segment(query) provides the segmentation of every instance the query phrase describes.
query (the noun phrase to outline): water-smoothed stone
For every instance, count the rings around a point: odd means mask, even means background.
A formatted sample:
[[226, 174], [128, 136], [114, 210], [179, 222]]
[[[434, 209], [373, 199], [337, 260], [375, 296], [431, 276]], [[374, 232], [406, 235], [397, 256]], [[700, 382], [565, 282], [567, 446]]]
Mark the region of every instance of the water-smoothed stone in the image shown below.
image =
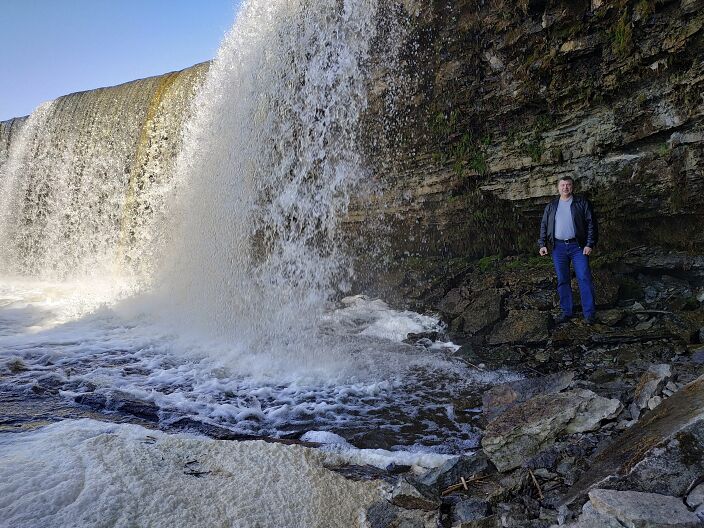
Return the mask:
[[75, 401], [80, 404], [85, 405], [97, 410], [115, 411], [131, 415], [152, 422], [158, 422], [160, 418], [159, 415], [159, 407], [154, 403], [138, 399], [128, 394], [121, 391], [114, 391], [108, 394], [92, 393], [81, 394], [75, 397]]
[[507, 318], [498, 324], [488, 339], [489, 344], [523, 343], [527, 344], [545, 342], [548, 338], [548, 327], [549, 319], [546, 313], [535, 310], [514, 310], [509, 313]]
[[588, 491], [594, 487], [637, 491], [684, 497], [692, 484], [704, 475], [704, 376], [700, 376], [665, 400], [634, 425], [613, 438], [611, 442], [595, 453], [588, 462], [589, 467], [563, 498], [561, 504], [568, 504], [580, 498], [585, 498]]
[[589, 492], [590, 502], [597, 512], [614, 517], [624, 526], [631, 528], [695, 528], [702, 525], [695, 513], [689, 511], [680, 498], [658, 494], [633, 491], [620, 491], [604, 489], [594, 489]]
[[441, 502], [438, 494], [433, 490], [414, 482], [409, 481], [406, 477], [401, 477], [393, 489], [390, 496], [390, 503], [406, 509], [417, 509], [429, 511], [439, 508]]
[[506, 471], [520, 466], [528, 459], [534, 456], [553, 443], [558, 436], [565, 433], [577, 433], [596, 429], [601, 421], [616, 417], [622, 408], [620, 401], [601, 397], [586, 389], [580, 389], [552, 395], [540, 395], [512, 407], [489, 423], [482, 439], [482, 447], [489, 458], [500, 471]]
[[444, 490], [450, 486], [459, 483], [462, 477], [469, 479], [477, 475], [484, 475], [496, 470], [483, 452], [478, 452], [471, 456], [465, 456], [454, 458], [448, 460], [440, 466], [431, 469], [416, 479], [416, 482], [421, 486], [427, 489], [433, 489], [439, 492]]
[[568, 371], [545, 376], [515, 381], [494, 386], [482, 395], [483, 412], [487, 420], [491, 420], [513, 405], [527, 400], [540, 394], [554, 394], [569, 387], [574, 377], [574, 372]]

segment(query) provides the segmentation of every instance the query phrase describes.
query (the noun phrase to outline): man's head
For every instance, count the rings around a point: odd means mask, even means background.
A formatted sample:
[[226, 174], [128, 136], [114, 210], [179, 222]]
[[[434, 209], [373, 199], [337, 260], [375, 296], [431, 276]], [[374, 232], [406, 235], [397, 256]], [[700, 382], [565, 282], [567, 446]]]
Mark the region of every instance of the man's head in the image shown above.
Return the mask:
[[572, 177], [568, 176], [562, 176], [558, 181], [557, 185], [559, 194], [561, 198], [566, 200], [570, 198], [572, 194], [574, 187], [574, 181]]

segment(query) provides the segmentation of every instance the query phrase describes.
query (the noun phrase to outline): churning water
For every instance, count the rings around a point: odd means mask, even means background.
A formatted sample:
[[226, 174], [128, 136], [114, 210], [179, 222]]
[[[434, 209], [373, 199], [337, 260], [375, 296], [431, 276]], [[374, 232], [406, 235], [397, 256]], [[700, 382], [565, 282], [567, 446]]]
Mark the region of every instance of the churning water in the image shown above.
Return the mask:
[[473, 447], [477, 438], [466, 408], [479, 383], [495, 382], [499, 373], [476, 375], [453, 356], [454, 345], [426, 340], [421, 347], [403, 343], [408, 333], [443, 331], [436, 318], [392, 310], [382, 302], [355, 296], [332, 302], [348, 291], [354, 271], [342, 241], [341, 223], [352, 195], [360, 193], [368, 176], [360, 136], [360, 120], [366, 108], [376, 30], [383, 15], [376, 0], [253, 0], [246, 2], [204, 78], [205, 66], [112, 88], [68, 96], [39, 107], [23, 125], [0, 168], [0, 265], [4, 278], [0, 284], [0, 345], [5, 362], [0, 373], [0, 392], [80, 401], [108, 411], [141, 408], [141, 413], [166, 425], [187, 417], [241, 432], [274, 435], [317, 430], [336, 431], [348, 440], [367, 446], [428, 446], [454, 452]]

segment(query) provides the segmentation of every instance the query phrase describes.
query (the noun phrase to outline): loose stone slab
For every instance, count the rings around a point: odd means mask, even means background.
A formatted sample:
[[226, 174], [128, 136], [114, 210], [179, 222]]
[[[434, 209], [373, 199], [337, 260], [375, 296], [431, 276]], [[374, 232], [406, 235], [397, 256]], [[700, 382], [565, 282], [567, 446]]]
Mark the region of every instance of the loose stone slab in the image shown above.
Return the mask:
[[391, 503], [406, 509], [417, 509], [429, 511], [439, 508], [440, 504], [440, 500], [439, 496], [432, 493], [432, 491], [424, 489], [420, 486], [414, 485], [404, 477], [401, 477], [391, 493], [390, 500]]
[[578, 498], [585, 497], [590, 489], [597, 487], [621, 488], [656, 493], [683, 496], [694, 477], [704, 472], [704, 461], [702, 455], [704, 451], [704, 374], [665, 400], [644, 418], [613, 439], [611, 443], [594, 455], [589, 462], [589, 468], [564, 497], [562, 504], [569, 504]]
[[641, 377], [635, 389], [633, 402], [630, 407], [631, 417], [637, 420], [642, 410], [649, 406], [649, 401], [659, 393], [672, 375], [671, 369], [670, 365], [664, 364], [652, 365]]
[[450, 459], [440, 466], [429, 470], [415, 480], [417, 484], [428, 489], [434, 489], [439, 492], [454, 484], [460, 482], [461, 477], [468, 479], [478, 474], [490, 473], [494, 469], [483, 452], [478, 452], [471, 456], [463, 456]]
[[589, 492], [590, 501], [596, 511], [614, 517], [625, 526], [632, 528], [695, 528], [701, 525], [699, 519], [694, 513], [690, 512], [679, 498], [665, 495], [632, 491], [621, 491], [601, 489], [594, 489]]
[[574, 377], [574, 372], [567, 371], [545, 376], [521, 380], [497, 385], [485, 392], [482, 397], [483, 411], [484, 416], [490, 421], [513, 405], [527, 400], [541, 394], [554, 394], [569, 387]]
[[463, 327], [464, 332], [474, 334], [480, 332], [493, 324], [499, 320], [501, 316], [501, 311], [502, 295], [500, 291], [493, 289], [489, 289], [477, 293], [475, 297], [462, 313], [462, 317], [464, 322]]
[[520, 466], [528, 459], [534, 456], [547, 447], [562, 433], [574, 433], [594, 430], [602, 420], [614, 418], [622, 408], [620, 401], [603, 398], [588, 390], [580, 389], [553, 395], [539, 395], [525, 402], [517, 404], [488, 424], [482, 442], [483, 450], [500, 471], [506, 471]]
[[493, 345], [509, 343], [538, 343], [547, 341], [548, 337], [548, 316], [543, 312], [535, 310], [514, 310], [509, 313], [507, 318], [497, 325], [497, 327], [489, 337], [488, 342]]
[[[582, 509], [582, 513], [579, 518], [571, 522], [566, 523], [561, 527], [568, 528], [623, 528], [623, 525], [613, 516], [604, 514], [595, 510], [591, 502], [586, 502]], [[554, 525], [549, 528], [560, 528], [560, 525]]]

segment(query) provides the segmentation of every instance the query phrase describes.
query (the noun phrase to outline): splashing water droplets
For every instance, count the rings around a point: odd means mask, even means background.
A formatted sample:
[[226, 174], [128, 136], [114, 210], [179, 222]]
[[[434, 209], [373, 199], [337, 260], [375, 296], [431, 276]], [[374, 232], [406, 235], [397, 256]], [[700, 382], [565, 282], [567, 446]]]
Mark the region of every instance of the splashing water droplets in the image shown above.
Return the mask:
[[189, 326], [245, 342], [247, 347], [268, 349], [279, 344], [288, 347], [311, 334], [330, 294], [332, 282], [347, 274], [338, 225], [346, 210], [350, 194], [365, 173], [358, 147], [358, 122], [366, 103], [366, 63], [375, 26], [375, 1], [341, 2], [328, 0], [320, 2], [250, 2], [245, 5], [234, 27], [225, 40], [196, 101], [196, 111], [179, 160], [177, 178], [178, 195], [173, 243], [168, 249], [161, 291], [173, 309], [169, 315], [180, 327]]

